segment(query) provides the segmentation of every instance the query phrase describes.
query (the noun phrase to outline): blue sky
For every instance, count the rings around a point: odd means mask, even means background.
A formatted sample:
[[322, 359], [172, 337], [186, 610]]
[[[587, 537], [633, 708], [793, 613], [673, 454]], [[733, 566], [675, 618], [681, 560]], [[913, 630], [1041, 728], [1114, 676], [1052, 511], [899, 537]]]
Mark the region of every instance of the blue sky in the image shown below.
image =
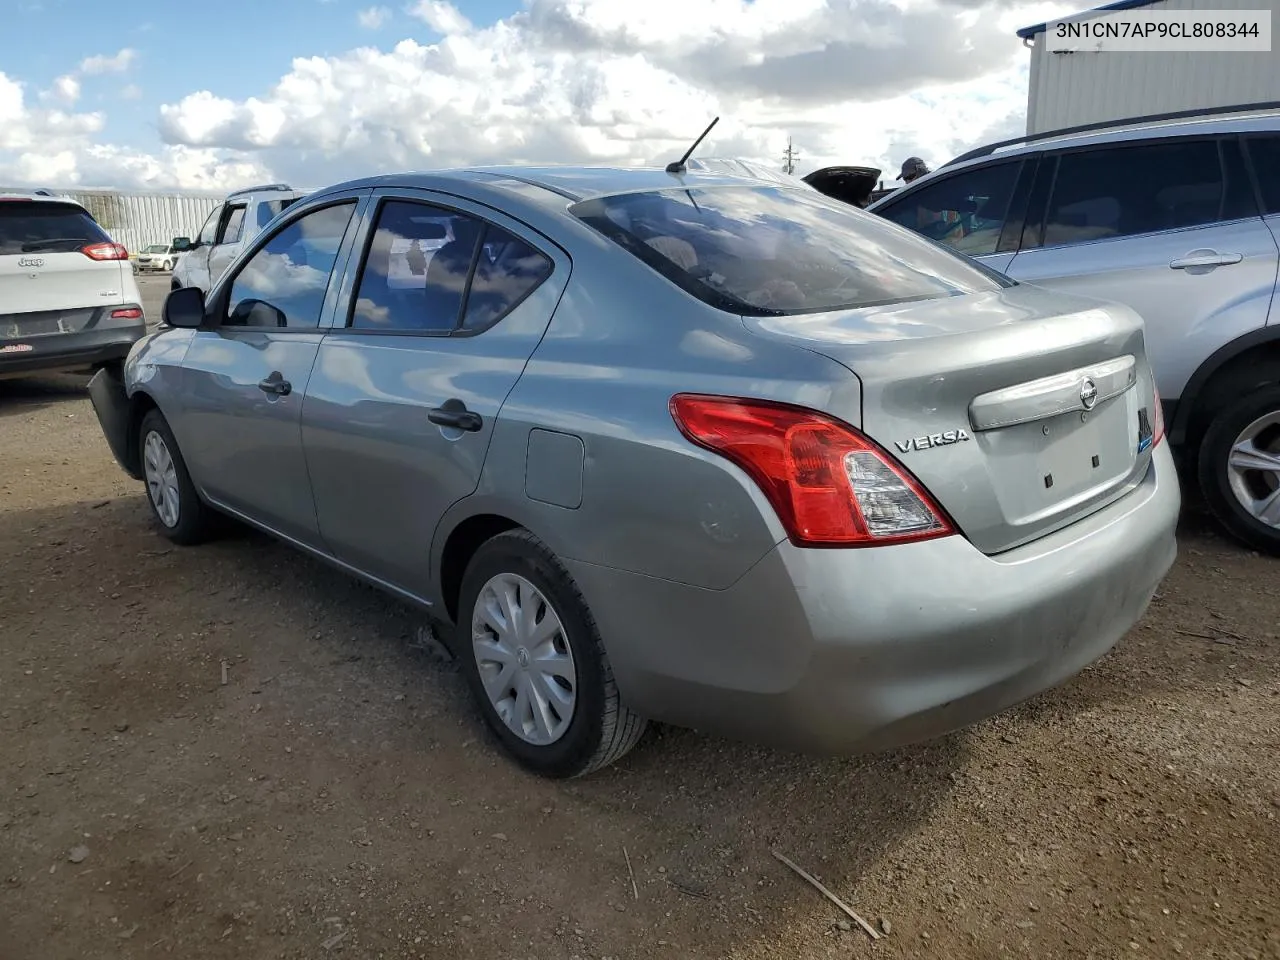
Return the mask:
[[704, 154], [778, 162], [790, 136], [800, 152], [800, 172], [829, 163], [876, 164], [894, 172], [905, 155], [939, 164], [968, 146], [1022, 131], [1028, 55], [1013, 31], [1076, 6], [1068, 0], [589, 0], [148, 0], [131, 5], [110, 0], [2, 0], [5, 36], [29, 38], [0, 52], [0, 183], [216, 191], [270, 178], [312, 185], [383, 170], [479, 163], [556, 162], [652, 163], [684, 145], [717, 114], [722, 121], [703, 146]]
[[[133, 48], [138, 54], [129, 71], [82, 78], [81, 108], [108, 111], [104, 137], [126, 143], [146, 143], [155, 139], [158, 107], [196, 89], [210, 89], [222, 96], [238, 100], [261, 95], [289, 71], [294, 56], [336, 56], [358, 45], [410, 38], [426, 43], [440, 38], [426, 24], [405, 14], [402, 2], [384, 4], [392, 15], [378, 31], [360, 28], [357, 13], [379, 3], [344, 0], [184, 0], [173, 3], [129, 3], [89, 0], [9, 0], [19, 8], [5, 15], [7, 35], [58, 38], [56, 43], [5, 44], [0, 69], [42, 89], [89, 57]], [[474, 23], [485, 24], [514, 13], [520, 4], [495, 0], [465, 0], [458, 6]], [[121, 92], [134, 85], [142, 92], [137, 100], [121, 100]]]

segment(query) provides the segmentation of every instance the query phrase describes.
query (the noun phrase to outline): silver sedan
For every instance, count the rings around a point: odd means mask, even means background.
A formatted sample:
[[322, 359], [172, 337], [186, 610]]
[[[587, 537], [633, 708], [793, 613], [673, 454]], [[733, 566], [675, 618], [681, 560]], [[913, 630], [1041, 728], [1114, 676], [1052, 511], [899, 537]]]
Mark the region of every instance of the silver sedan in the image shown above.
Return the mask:
[[206, 297], [192, 287], [169, 295], [163, 326], [90, 386], [95, 407], [117, 460], [146, 487], [159, 530], [181, 544], [206, 538], [218, 513], [241, 519], [425, 609], [445, 625], [489, 727], [513, 757], [547, 776], [578, 776], [621, 758], [655, 720], [807, 750], [843, 752], [911, 743], [976, 721], [1066, 680], [1111, 648], [1141, 615], [1174, 558], [1179, 496], [1138, 318], [1130, 309], [1014, 284], [895, 225], [798, 186], [703, 171], [489, 168], [372, 178], [329, 187], [299, 201], [242, 253]]

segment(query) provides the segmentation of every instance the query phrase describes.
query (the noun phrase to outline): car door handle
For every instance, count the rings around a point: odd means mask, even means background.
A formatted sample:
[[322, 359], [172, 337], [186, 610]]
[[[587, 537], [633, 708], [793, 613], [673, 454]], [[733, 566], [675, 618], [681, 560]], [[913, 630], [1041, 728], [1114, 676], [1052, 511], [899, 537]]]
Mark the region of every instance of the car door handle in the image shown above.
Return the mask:
[[471, 432], [478, 431], [483, 428], [483, 420], [479, 414], [466, 409], [461, 401], [451, 400], [440, 407], [433, 408], [428, 411], [428, 417], [429, 421], [440, 426], [449, 427]]
[[278, 371], [258, 382], [258, 388], [266, 393], [278, 396], [286, 396], [290, 394], [292, 389], [291, 383], [283, 378]]
[[1172, 269], [1181, 269], [1231, 265], [1241, 262], [1243, 258], [1242, 254], [1236, 253], [1219, 254], [1215, 253], [1200, 255], [1193, 255], [1171, 261], [1169, 265]]

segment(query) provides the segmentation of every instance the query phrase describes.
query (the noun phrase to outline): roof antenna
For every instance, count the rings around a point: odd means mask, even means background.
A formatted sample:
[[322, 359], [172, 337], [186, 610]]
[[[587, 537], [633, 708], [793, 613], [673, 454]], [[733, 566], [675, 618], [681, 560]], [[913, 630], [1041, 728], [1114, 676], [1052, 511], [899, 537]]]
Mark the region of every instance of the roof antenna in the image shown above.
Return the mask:
[[687, 172], [687, 161], [702, 141], [716, 124], [720, 118], [716, 116], [698, 138], [697, 138], [679, 161], [673, 162], [667, 165], [666, 172], [673, 174], [681, 174]]

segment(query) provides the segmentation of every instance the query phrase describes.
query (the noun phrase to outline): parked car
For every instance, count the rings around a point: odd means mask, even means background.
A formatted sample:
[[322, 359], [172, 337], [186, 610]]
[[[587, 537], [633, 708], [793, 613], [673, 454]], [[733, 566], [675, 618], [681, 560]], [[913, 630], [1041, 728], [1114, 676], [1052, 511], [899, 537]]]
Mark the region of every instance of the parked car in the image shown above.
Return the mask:
[[167, 272], [172, 271], [179, 256], [182, 251], [176, 248], [172, 243], [152, 244], [143, 249], [136, 257], [135, 262], [137, 269], [142, 272], [151, 271], [160, 271]]
[[[326, 188], [295, 204], [250, 244], [208, 294], [186, 287], [168, 295], [164, 326], [91, 383], [91, 396], [111, 448], [128, 475], [144, 482], [158, 528], [178, 544], [200, 542], [219, 513], [244, 520], [424, 608], [445, 623], [485, 720], [513, 756], [546, 775], [577, 776], [619, 759], [654, 720], [824, 752], [906, 744], [968, 724], [1062, 682], [1107, 651], [1139, 618], [1174, 559], [1179, 494], [1137, 315], [1131, 310], [1015, 284], [893, 224], [796, 185], [724, 175], [637, 169], [491, 168], [371, 178]], [[438, 235], [444, 219], [452, 238], [422, 262], [413, 253]]]
[[182, 255], [174, 265], [170, 289], [193, 286], [207, 293], [240, 252], [272, 219], [305, 194], [282, 183], [251, 187], [233, 192], [209, 214], [194, 242], [182, 243], [186, 238], [175, 238], [175, 250]]
[[1280, 297], [1276, 297], [1280, 245], [1280, 109], [1253, 108], [1233, 114], [1200, 111], [1050, 133], [975, 149], [869, 208], [1014, 278], [1058, 290], [1125, 303], [1141, 314], [1175, 453], [1197, 480], [1207, 504], [1230, 532], [1256, 549], [1280, 555]]
[[81, 204], [40, 191], [0, 193], [0, 376], [16, 373], [81, 369], [123, 359], [146, 330], [141, 301], [125, 248], [114, 242]]

